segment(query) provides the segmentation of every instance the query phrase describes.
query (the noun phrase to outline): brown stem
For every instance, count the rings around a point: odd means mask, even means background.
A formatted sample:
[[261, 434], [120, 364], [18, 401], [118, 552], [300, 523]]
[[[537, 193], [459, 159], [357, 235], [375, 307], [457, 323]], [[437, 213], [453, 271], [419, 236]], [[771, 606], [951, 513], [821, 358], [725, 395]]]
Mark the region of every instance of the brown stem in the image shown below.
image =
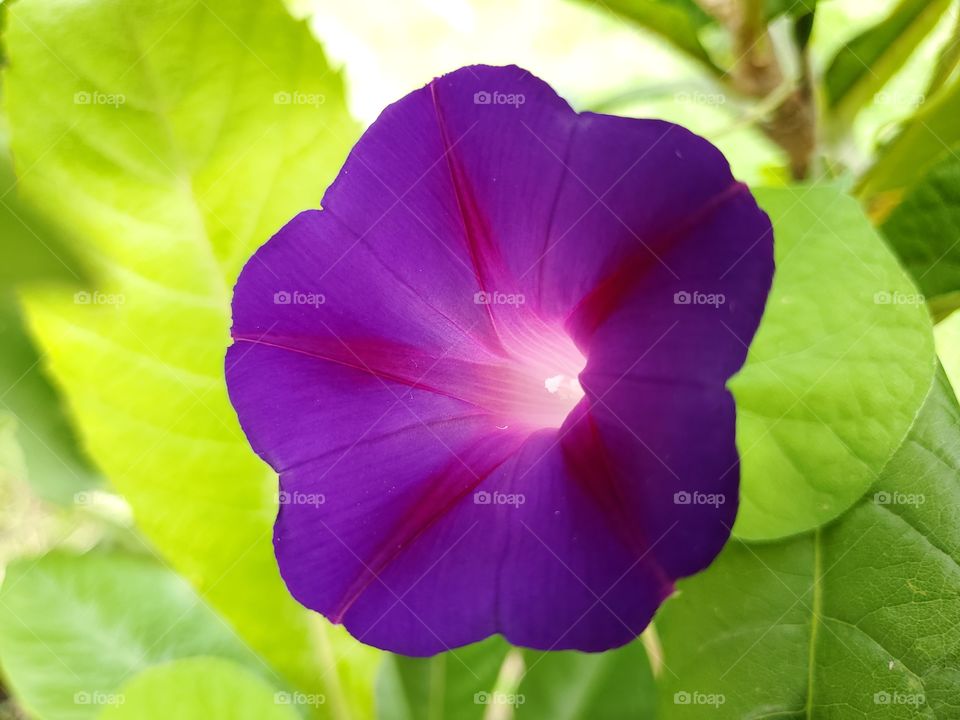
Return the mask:
[[[772, 41], [767, 29], [764, 4], [762, 0], [699, 0], [701, 6], [728, 27], [734, 40], [734, 48], [737, 58], [729, 74], [729, 82], [736, 91], [750, 98], [762, 100], [781, 88], [785, 78]], [[786, 153], [793, 178], [800, 181], [809, 175], [816, 146], [816, 112], [808, 59], [803, 51], [803, 67], [797, 88], [786, 97], [772, 112], [770, 118], [760, 125], [764, 133]]]

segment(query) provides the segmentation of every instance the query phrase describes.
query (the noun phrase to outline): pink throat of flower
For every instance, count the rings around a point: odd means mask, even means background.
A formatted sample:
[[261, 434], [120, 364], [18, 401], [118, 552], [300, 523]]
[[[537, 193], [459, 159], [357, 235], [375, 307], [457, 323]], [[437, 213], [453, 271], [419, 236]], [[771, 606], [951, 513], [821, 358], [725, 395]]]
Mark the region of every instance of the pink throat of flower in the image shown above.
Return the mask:
[[570, 413], [585, 395], [578, 378], [586, 364], [586, 358], [565, 333], [539, 328], [536, 332], [525, 337], [523, 343], [511, 342], [509, 349], [512, 362], [499, 374], [496, 408], [506, 419], [505, 423], [537, 429], [546, 428], [559, 428]]

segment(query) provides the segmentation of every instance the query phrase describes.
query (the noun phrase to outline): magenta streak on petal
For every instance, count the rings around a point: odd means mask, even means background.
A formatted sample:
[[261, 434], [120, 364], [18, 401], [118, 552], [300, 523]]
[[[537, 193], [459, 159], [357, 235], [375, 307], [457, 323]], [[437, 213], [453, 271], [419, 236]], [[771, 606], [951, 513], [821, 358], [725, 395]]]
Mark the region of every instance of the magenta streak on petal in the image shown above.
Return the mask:
[[568, 315], [567, 326], [576, 338], [588, 338], [621, 302], [623, 297], [651, 267], [660, 262], [659, 258], [689, 231], [708, 219], [712, 212], [740, 193], [749, 193], [747, 186], [740, 182], [736, 181], [697, 210], [686, 217], [683, 223], [664, 231], [651, 242], [644, 245], [626, 258], [595, 286], [593, 290], [581, 299]]
[[584, 364], [569, 343], [567, 357], [554, 355], [541, 362], [532, 356], [499, 365], [475, 363], [444, 357], [435, 357], [417, 348], [378, 338], [353, 338], [347, 343], [337, 338], [314, 337], [306, 338], [235, 334], [234, 340], [291, 351], [347, 367], [383, 380], [431, 392], [471, 404], [489, 413], [497, 424], [529, 428], [559, 427], [569, 411], [582, 395], [579, 385], [574, 383]]
[[617, 485], [619, 476], [610, 460], [599, 430], [590, 410], [592, 399], [588, 394], [571, 413], [561, 441], [561, 451], [573, 478], [578, 481], [600, 510], [609, 519], [610, 529], [637, 559], [646, 561], [656, 572], [669, 595], [675, 584], [656, 562], [656, 557], [650, 552], [651, 544], [659, 539], [646, 537], [642, 526], [626, 514], [627, 504]]
[[494, 274], [502, 271], [502, 262], [497, 248], [491, 237], [488, 225], [483, 219], [462, 170], [457, 163], [439, 102], [436, 84], [430, 84], [431, 96], [444, 151], [445, 160], [450, 173], [451, 181], [458, 208], [463, 221], [466, 242], [480, 289], [485, 290], [490, 289]]
[[[489, 413], [485, 411], [455, 415], [438, 420], [427, 421], [414, 418], [410, 424], [379, 434], [370, 434], [359, 439], [339, 446], [328, 448], [322, 453], [305, 458], [298, 463], [275, 468], [278, 474], [283, 475], [302, 467], [315, 464], [319, 461], [330, 456], [345, 458], [345, 454], [354, 451], [361, 451], [365, 445], [375, 445], [389, 439], [397, 438], [406, 434], [413, 435], [422, 429], [432, 432], [441, 431], [445, 428], [466, 421], [489, 417]], [[300, 488], [290, 487], [291, 490]]]
[[356, 601], [371, 584], [380, 579], [385, 569], [454, 506], [468, 496], [521, 446], [526, 437], [522, 432], [495, 436], [485, 436], [463, 453], [451, 459], [444, 468], [429, 478], [424, 484], [426, 491], [410, 514], [403, 516], [381, 545], [375, 556], [365, 563], [364, 569], [351, 584], [341, 603], [329, 616], [330, 621], [339, 624]]
[[[491, 352], [502, 355], [507, 351], [497, 342], [491, 342], [487, 335], [481, 332], [475, 332], [476, 328], [469, 329], [464, 327], [439, 307], [426, 301], [423, 296], [393, 269], [390, 264], [381, 257], [365, 236], [354, 229], [331, 208], [327, 207], [322, 212], [328, 215], [355, 237], [358, 244], [363, 244], [368, 250], [370, 254], [398, 285], [406, 289], [415, 301], [424, 305], [427, 309], [441, 317], [461, 334], [465, 340], [474, 342], [479, 346], [487, 347]], [[493, 318], [489, 318], [492, 327]], [[498, 340], [494, 331], [494, 340]]]

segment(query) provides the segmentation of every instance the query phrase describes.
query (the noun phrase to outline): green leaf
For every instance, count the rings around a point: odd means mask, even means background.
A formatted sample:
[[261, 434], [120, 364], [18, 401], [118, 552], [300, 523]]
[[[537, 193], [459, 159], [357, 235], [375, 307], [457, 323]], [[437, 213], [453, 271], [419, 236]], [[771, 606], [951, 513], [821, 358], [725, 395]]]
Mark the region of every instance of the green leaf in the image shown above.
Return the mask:
[[85, 271], [70, 246], [70, 239], [51, 222], [37, 209], [19, 197], [12, 162], [7, 152], [5, 141], [0, 140], [0, 255], [5, 260], [0, 266], [0, 287], [42, 281], [60, 281], [77, 284], [85, 278]]
[[387, 657], [381, 668], [377, 683], [377, 717], [382, 720], [479, 720], [484, 717], [502, 665], [510, 647], [500, 636], [494, 636], [484, 641], [427, 658], [417, 658], [393, 655]]
[[877, 203], [878, 199], [896, 203], [904, 190], [916, 184], [942, 158], [955, 152], [952, 148], [960, 144], [960, 124], [956, 120], [960, 115], [960, 78], [942, 90], [905, 122], [900, 132], [880, 152], [877, 161], [862, 178], [857, 191], [859, 196]]
[[181, 578], [150, 559], [117, 553], [76, 556], [54, 553], [37, 560], [21, 560], [9, 566], [0, 593], [0, 650], [7, 679], [22, 707], [40, 717], [61, 720], [94, 718], [100, 709], [86, 699], [97, 694], [114, 695], [125, 681], [145, 669], [169, 660], [197, 655], [218, 655], [241, 662], [259, 671], [267, 670]]
[[663, 717], [681, 718], [953, 718], [960, 704], [960, 407], [941, 373], [911, 434], [867, 497], [836, 523], [803, 536], [772, 544], [731, 543], [705, 573], [679, 584], [679, 594], [666, 603], [658, 618], [667, 668], [659, 702]]
[[645, 648], [638, 640], [620, 648], [602, 653], [590, 654], [575, 652], [542, 652], [526, 651], [524, 657], [526, 667], [517, 692], [522, 698], [522, 704], [518, 708], [518, 716], [526, 720], [620, 720], [624, 718], [650, 718], [655, 715], [656, 689]]
[[960, 293], [960, 157], [951, 155], [939, 163], [916, 185], [908, 193], [882, 226], [882, 231], [932, 307], [942, 307], [948, 311], [958, 306], [950, 303], [960, 301], [956, 294]]
[[595, 3], [590, 0], [591, 4], [617, 15], [661, 37], [715, 74], [722, 74], [722, 70], [715, 64], [701, 42], [699, 36], [700, 30], [713, 23], [712, 18], [704, 12], [694, 0], [607, 0]]
[[98, 486], [101, 481], [77, 448], [77, 440], [64, 415], [59, 398], [43, 374], [40, 358], [23, 325], [14, 299], [0, 292], [0, 344], [3, 348], [0, 358], [0, 410], [10, 415], [16, 426], [16, 438], [25, 458], [21, 474], [27, 478], [38, 497], [62, 504], [72, 504], [76, 493]]
[[960, 398], [960, 310], [954, 312], [936, 325], [934, 329], [937, 352], [947, 375], [956, 393]]
[[[279, 578], [270, 540], [275, 511], [275, 477], [249, 448], [228, 402], [223, 377], [223, 358], [228, 339], [230, 292], [239, 270], [252, 251], [297, 211], [315, 206], [358, 132], [345, 110], [342, 86], [305, 24], [293, 21], [279, 0], [243, 4], [225, 0], [21, 0], [11, 6], [6, 44], [11, 62], [4, 75], [14, 154], [31, 171], [20, 179], [23, 191], [36, 204], [56, 208], [61, 219], [83, 239], [81, 250], [104, 283], [82, 295], [53, 290], [26, 293], [29, 323], [68, 402], [91, 456], [133, 508], [138, 525], [158, 549], [261, 654], [306, 691], [316, 692], [325, 669], [317, 658], [328, 656], [310, 625], [307, 612], [292, 599]], [[329, 673], [324, 683], [337, 683], [337, 673]]]
[[644, 647], [639, 641], [605, 653], [541, 652], [512, 648], [498, 636], [478, 643], [430, 658], [391, 657], [382, 667], [378, 685], [378, 719], [385, 720], [465, 720], [507, 716], [511, 710], [518, 716], [530, 720], [617, 720], [628, 717], [651, 717], [656, 697], [653, 677]]
[[864, 494], [906, 435], [932, 383], [935, 361], [930, 320], [921, 297], [853, 199], [828, 185], [758, 190], [755, 195], [774, 223], [776, 274], [765, 314], [744, 368], [730, 383], [738, 405], [737, 437], [742, 470], [740, 511], [734, 531], [741, 537], [753, 539], [777, 538], [811, 529], [840, 515]]
[[833, 121], [842, 128], [848, 126], [862, 107], [872, 101], [873, 97], [895, 74], [934, 27], [950, 4], [950, 0], [901, 0], [888, 16], [844, 45], [830, 63], [824, 78], [827, 106]]
[[322, 704], [325, 697], [278, 691], [238, 665], [217, 658], [199, 657], [180, 660], [145, 670], [127, 684], [114, 696], [100, 697], [107, 701], [99, 720], [207, 720], [219, 718], [234, 720], [296, 720], [300, 718], [294, 707], [303, 704]]

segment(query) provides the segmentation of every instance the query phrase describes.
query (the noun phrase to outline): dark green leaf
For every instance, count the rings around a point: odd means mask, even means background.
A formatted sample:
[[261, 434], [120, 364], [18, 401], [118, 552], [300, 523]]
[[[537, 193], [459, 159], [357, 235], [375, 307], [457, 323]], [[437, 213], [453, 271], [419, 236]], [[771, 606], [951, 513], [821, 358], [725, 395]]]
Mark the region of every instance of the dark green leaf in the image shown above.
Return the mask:
[[960, 408], [941, 372], [914, 429], [868, 495], [839, 521], [809, 534], [767, 545], [732, 541], [708, 571], [679, 585], [679, 594], [666, 604], [658, 618], [667, 668], [659, 702], [663, 717], [670, 718], [931, 718], [955, 718], [960, 702]]
[[950, 154], [931, 169], [919, 183], [910, 189], [903, 201], [893, 212], [882, 226], [882, 231], [933, 308], [937, 310], [936, 315], [941, 316], [956, 308], [960, 295], [960, 155]]

